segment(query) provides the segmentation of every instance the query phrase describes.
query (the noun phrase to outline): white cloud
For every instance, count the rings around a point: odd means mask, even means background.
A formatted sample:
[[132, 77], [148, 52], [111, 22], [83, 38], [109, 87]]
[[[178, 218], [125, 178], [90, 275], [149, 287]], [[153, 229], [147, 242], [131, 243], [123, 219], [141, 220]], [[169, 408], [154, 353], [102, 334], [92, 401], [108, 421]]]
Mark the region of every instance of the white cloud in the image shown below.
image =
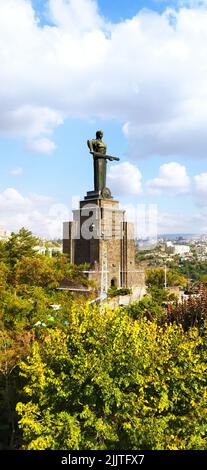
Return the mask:
[[185, 193], [189, 191], [190, 187], [190, 179], [187, 174], [186, 167], [176, 162], [170, 162], [160, 166], [159, 174], [158, 178], [154, 178], [154, 179], [148, 182], [148, 189], [151, 194], [158, 194], [165, 190], [170, 190], [176, 193]]
[[32, 140], [28, 142], [26, 147], [28, 151], [46, 154], [50, 154], [55, 150], [56, 146], [54, 142], [49, 139], [45, 138], [40, 139]]
[[76, 35], [80, 32], [86, 32], [103, 26], [103, 21], [99, 15], [96, 1], [92, 0], [49, 0], [49, 9], [51, 18], [54, 22], [57, 25], [64, 28], [66, 30], [72, 31], [72, 33]]
[[141, 186], [141, 182], [142, 176], [140, 170], [134, 165], [128, 162], [123, 162], [116, 165], [111, 166], [109, 171], [108, 178], [109, 183], [111, 189], [113, 193], [120, 195], [125, 194], [130, 194], [135, 195], [140, 194], [142, 190]]
[[[23, 136], [27, 139], [38, 141], [48, 137], [48, 134], [66, 118], [72, 116], [90, 118], [116, 118], [124, 125], [123, 129], [129, 141], [132, 155], [136, 158], [159, 154], [170, 155], [206, 156], [207, 135], [206, 131], [207, 111], [207, 78], [206, 55], [207, 33], [207, 12], [205, 2], [187, 3], [192, 8], [168, 9], [162, 14], [148, 11], [140, 11], [134, 18], [114, 24], [107, 24], [100, 15], [95, 0], [49, 0], [49, 12], [53, 25], [40, 26], [29, 0], [0, 0], [0, 49], [1, 77], [0, 98], [1, 107], [0, 126], [0, 135]], [[45, 150], [44, 145], [36, 148]]]
[[195, 224], [195, 214], [190, 215], [188, 214], [184, 214], [182, 211], [178, 212], [166, 212], [158, 211], [158, 233], [162, 234], [162, 233], [166, 234], [173, 233], [194, 233], [197, 231], [202, 231], [202, 226], [197, 224]]
[[[33, 231], [34, 234], [48, 238], [62, 238], [62, 223], [66, 220], [72, 220], [72, 212], [63, 204], [57, 203], [51, 198], [45, 195], [31, 194], [24, 196], [14, 188], [8, 188], [0, 194], [0, 226], [8, 230], [18, 231], [23, 226]], [[158, 233], [177, 233], [181, 232], [189, 233], [198, 231], [200, 233], [207, 233], [207, 208], [204, 207], [191, 214], [185, 214], [181, 211], [176, 213], [162, 212], [158, 207], [158, 215], [156, 205], [148, 205], [142, 204], [134, 205], [130, 204], [121, 206], [126, 212], [126, 219], [134, 224], [134, 227], [136, 236], [152, 236], [156, 235], [156, 229], [158, 229]]]
[[191, 222], [192, 227], [196, 227], [199, 232], [200, 233], [207, 234], [207, 207], [204, 207], [199, 210], [198, 210], [192, 215]]
[[1, 193], [0, 194], [0, 226], [1, 226], [8, 230], [18, 231], [23, 226], [33, 231], [34, 234], [50, 238], [62, 238], [62, 221], [71, 219], [71, 213], [64, 204], [55, 204], [53, 199], [44, 195], [32, 194], [25, 197], [14, 188], [8, 188]]
[[24, 172], [23, 169], [24, 168], [18, 167], [10, 171], [10, 174], [13, 176], [22, 176]]
[[[178, 0], [179, 5], [182, 6], [186, 6], [192, 8], [205, 7], [207, 3], [207, 0]], [[175, 2], [176, 4], [176, 0], [174, 0]]]
[[31, 198], [33, 202], [38, 203], [38, 205], [42, 205], [51, 204], [54, 202], [54, 198], [47, 196], [34, 193], [33, 192], [30, 196], [30, 198]]
[[10, 211], [14, 212], [18, 209], [19, 210], [29, 210], [31, 205], [31, 201], [27, 198], [24, 198], [16, 189], [12, 188], [8, 188], [1, 193], [0, 194], [0, 204], [1, 214], [4, 212]]
[[207, 194], [207, 174], [206, 172], [195, 176], [194, 175], [195, 189], [197, 195], [206, 196]]
[[0, 118], [0, 129], [1, 133], [7, 136], [24, 135], [28, 136], [31, 138], [42, 134], [46, 134], [50, 133], [53, 128], [62, 123], [62, 119], [59, 113], [55, 111], [48, 108], [39, 106], [24, 105], [14, 109], [9, 109], [5, 110], [3, 115]]
[[[193, 177], [194, 185], [194, 196], [196, 204], [199, 208], [199, 211], [202, 210], [206, 211], [205, 210], [206, 207], [207, 209], [207, 172], [203, 172]], [[206, 213], [205, 211], [205, 215], [207, 215]]]

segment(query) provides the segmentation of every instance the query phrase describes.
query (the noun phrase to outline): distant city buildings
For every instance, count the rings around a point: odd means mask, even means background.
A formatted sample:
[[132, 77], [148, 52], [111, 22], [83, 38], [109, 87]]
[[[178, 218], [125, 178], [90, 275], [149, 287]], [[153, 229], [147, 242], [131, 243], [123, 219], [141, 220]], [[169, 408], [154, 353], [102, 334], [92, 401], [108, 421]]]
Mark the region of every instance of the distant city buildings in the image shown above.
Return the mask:
[[[40, 244], [35, 247], [35, 251], [39, 254], [45, 255], [52, 256], [57, 253], [62, 253], [62, 242], [52, 241], [43, 240], [39, 239], [39, 243]], [[11, 232], [7, 230], [3, 227], [0, 227], [0, 241], [8, 241], [11, 235]]]
[[57, 253], [62, 253], [62, 244], [58, 246], [54, 245], [47, 245], [49, 242], [46, 242], [47, 244], [39, 245], [38, 244], [35, 248], [35, 251], [39, 254], [43, 255], [47, 255], [52, 256]]
[[180, 260], [187, 260], [191, 261], [195, 260], [200, 261], [207, 261], [207, 235], [204, 234], [200, 235], [196, 235], [188, 234], [180, 236], [170, 234], [169, 236], [165, 235], [158, 237], [158, 239], [155, 247], [145, 247], [145, 250], [143, 252], [143, 240], [137, 240], [136, 246], [137, 250], [137, 254], [141, 257], [142, 261], [145, 261], [149, 263], [153, 266], [157, 266], [162, 265], [167, 262], [172, 262], [176, 256], [180, 258]]
[[179, 255], [182, 256], [186, 254], [189, 254], [190, 252], [190, 246], [188, 245], [175, 244], [173, 248], [174, 251], [173, 251], [175, 255]]

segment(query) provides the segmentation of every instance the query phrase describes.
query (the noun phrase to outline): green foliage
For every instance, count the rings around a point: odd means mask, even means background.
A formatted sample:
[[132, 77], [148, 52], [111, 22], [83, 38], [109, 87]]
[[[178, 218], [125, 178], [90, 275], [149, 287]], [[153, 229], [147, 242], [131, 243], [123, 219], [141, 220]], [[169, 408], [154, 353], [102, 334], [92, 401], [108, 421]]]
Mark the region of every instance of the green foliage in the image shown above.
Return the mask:
[[5, 289], [7, 285], [8, 276], [9, 272], [9, 269], [6, 264], [2, 261], [0, 261], [0, 291], [5, 290]]
[[135, 302], [127, 307], [126, 308], [127, 311], [132, 318], [137, 319], [145, 318], [151, 321], [153, 321], [160, 325], [162, 325], [169, 321], [169, 315], [168, 308], [172, 309], [174, 304], [177, 305], [176, 296], [175, 298], [174, 294], [169, 293], [168, 289], [160, 289], [155, 286], [148, 287], [147, 295], [144, 296], [141, 301]]
[[0, 240], [0, 260], [4, 259], [5, 255], [5, 242], [2, 240]]
[[[0, 242], [0, 418], [0, 448], [14, 448], [20, 437], [17, 428], [17, 417], [15, 410], [18, 395], [22, 390], [22, 380], [19, 374], [19, 361], [29, 352], [27, 338], [38, 339], [42, 328], [48, 329], [55, 328], [63, 329], [67, 321], [68, 315], [75, 295], [55, 289], [63, 278], [74, 284], [88, 285], [88, 281], [84, 272], [85, 266], [76, 266], [69, 264], [67, 258], [60, 254], [56, 257], [51, 258], [47, 256], [37, 254], [35, 247], [39, 241], [26, 229], [22, 228], [17, 234], [13, 233], [7, 242]], [[53, 310], [53, 304], [58, 306], [58, 310]], [[79, 298], [80, 306], [84, 300]], [[7, 373], [4, 372], [7, 365]]]
[[[151, 269], [147, 270], [146, 283], [149, 286], [155, 286], [159, 288], [163, 288], [165, 283], [165, 273], [163, 268], [153, 268], [155, 269]], [[166, 279], [168, 287], [169, 286], [182, 286], [186, 285], [186, 279], [177, 272], [174, 270], [170, 270], [170, 268], [167, 272]]]
[[[59, 254], [53, 257], [38, 255], [34, 249], [37, 241], [29, 231], [21, 229], [18, 234], [13, 234], [9, 242], [0, 243], [0, 446], [11, 449], [153, 449], [207, 449], [207, 407], [206, 340], [207, 292], [205, 284], [197, 296], [178, 305], [163, 284], [163, 270], [149, 273], [148, 293], [142, 300], [127, 307], [113, 310], [89, 306], [84, 298], [56, 289], [62, 279], [72, 286], [88, 286], [88, 280], [84, 272], [88, 266], [75, 266], [69, 263], [66, 257]], [[183, 277], [173, 269], [168, 270], [168, 284], [181, 285]], [[121, 290], [124, 295], [129, 290]]]
[[126, 309], [131, 318], [137, 319], [141, 319], [145, 318], [149, 320], [159, 322], [159, 320], [163, 320], [163, 316], [165, 319], [166, 315], [166, 314], [162, 306], [154, 301], [151, 296], [148, 295], [144, 296], [142, 300], [138, 302], [134, 302], [134, 303], [126, 307]]
[[181, 325], [185, 331], [192, 327], [197, 327], [200, 334], [206, 334], [207, 328], [207, 288], [200, 286], [200, 290], [194, 295], [190, 295], [187, 299], [183, 299], [183, 301], [173, 306], [170, 313], [169, 320], [171, 322], [175, 322]]
[[170, 302], [172, 302], [176, 300], [176, 298], [174, 294], [170, 293], [171, 292], [167, 289], [159, 288], [157, 286], [153, 286], [153, 285], [149, 287], [147, 292], [150, 294], [152, 301], [157, 305], [166, 305]]
[[183, 287], [185, 286], [187, 281], [185, 277], [183, 276], [182, 276], [174, 270], [168, 270], [167, 273], [167, 285], [172, 287], [177, 286]]
[[181, 275], [192, 280], [193, 281], [202, 281], [203, 276], [207, 275], [207, 261], [196, 260], [195, 257], [192, 261], [190, 260], [181, 260], [178, 258], [176, 262], [174, 259], [174, 262], [169, 264], [169, 267], [171, 267], [175, 270]]
[[42, 342], [34, 343], [32, 355], [20, 365], [26, 381], [25, 390], [26, 398], [16, 406], [20, 417], [19, 424], [24, 433], [24, 449], [171, 449], [206, 449], [207, 413], [207, 380], [206, 349], [205, 342], [194, 329], [185, 334], [182, 327], [174, 325], [161, 327], [145, 319], [134, 322], [124, 310], [105, 311], [104, 316], [95, 308], [73, 306], [70, 313], [68, 327], [65, 331], [51, 330], [42, 336]]
[[63, 277], [63, 273], [57, 267], [56, 259], [41, 255], [37, 255], [33, 258], [27, 257], [22, 257], [21, 261], [16, 264], [16, 280], [18, 284], [25, 284], [33, 286], [48, 287], [57, 287], [60, 281]]
[[203, 284], [207, 285], [207, 274], [204, 274], [200, 276], [200, 279]]
[[112, 297], [117, 296], [119, 296], [128, 295], [132, 293], [132, 290], [129, 288], [124, 288], [110, 287], [112, 288], [108, 289], [108, 295]]
[[24, 256], [31, 257], [35, 256], [35, 251], [34, 249], [38, 242], [38, 239], [32, 235], [32, 232], [22, 227], [17, 234], [12, 231], [10, 239], [5, 243], [5, 255], [10, 266], [14, 267], [17, 261], [21, 260]]
[[21, 333], [19, 332], [14, 332], [4, 329], [1, 324], [0, 339], [0, 417], [1, 415], [0, 424], [0, 444], [5, 448], [13, 448], [15, 437], [15, 429], [17, 426], [17, 417], [14, 406], [18, 399], [18, 388], [17, 384], [20, 385], [20, 380], [18, 372], [18, 365], [21, 359], [23, 359], [29, 352], [33, 336], [32, 333], [26, 332]]

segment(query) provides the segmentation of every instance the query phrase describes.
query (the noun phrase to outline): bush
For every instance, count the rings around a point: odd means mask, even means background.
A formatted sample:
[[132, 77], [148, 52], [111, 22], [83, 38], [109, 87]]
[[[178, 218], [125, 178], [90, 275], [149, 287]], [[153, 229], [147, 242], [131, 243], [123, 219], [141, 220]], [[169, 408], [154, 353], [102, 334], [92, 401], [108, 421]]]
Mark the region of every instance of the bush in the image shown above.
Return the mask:
[[132, 293], [132, 289], [128, 288], [120, 288], [112, 287], [108, 289], [108, 294], [110, 297], [117, 296], [121, 296], [128, 295]]
[[196, 328], [184, 333], [182, 327], [175, 324], [162, 327], [145, 319], [134, 321], [122, 308], [113, 311], [107, 310], [101, 316], [99, 309], [86, 307], [81, 308], [77, 305], [71, 310], [67, 331], [51, 330], [43, 334], [41, 343], [34, 342], [32, 355], [20, 366], [26, 381], [24, 400], [16, 406], [20, 417], [19, 424], [23, 432], [24, 440], [24, 449], [50, 450], [65, 449], [125, 449], [129, 450], [144, 449], [207, 449], [207, 397], [206, 393], [207, 377], [206, 347], [204, 338], [199, 337]]

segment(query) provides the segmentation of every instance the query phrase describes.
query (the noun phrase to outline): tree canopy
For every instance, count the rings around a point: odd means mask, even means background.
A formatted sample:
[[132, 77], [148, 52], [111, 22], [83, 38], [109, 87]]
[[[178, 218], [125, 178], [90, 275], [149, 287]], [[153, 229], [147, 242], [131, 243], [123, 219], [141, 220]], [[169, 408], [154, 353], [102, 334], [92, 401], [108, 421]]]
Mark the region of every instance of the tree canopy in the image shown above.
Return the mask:
[[[163, 288], [165, 284], [165, 272], [163, 268], [155, 268], [147, 270], [146, 283], [149, 286], [155, 286], [159, 288]], [[176, 271], [172, 269], [168, 269], [166, 273], [166, 282], [167, 286], [171, 287], [178, 286], [182, 287], [186, 285], [187, 279]]]
[[63, 331], [53, 330], [43, 334], [42, 341], [34, 343], [30, 357], [21, 364], [21, 373], [26, 381], [25, 391], [26, 401], [17, 403], [17, 410], [20, 416], [19, 424], [23, 431], [25, 449], [139, 449], [204, 449], [207, 444], [204, 430], [207, 424], [206, 391], [207, 368], [205, 344], [195, 329], [185, 334], [181, 326], [173, 325], [161, 327], [144, 319], [138, 321], [131, 318], [122, 310], [106, 311], [102, 316], [97, 308], [74, 306], [70, 314], [68, 327]]
[[[197, 295], [179, 303], [163, 286], [163, 270], [153, 270], [148, 273], [148, 293], [142, 300], [126, 307], [111, 309], [101, 306], [91, 305], [86, 297], [57, 289], [62, 279], [67, 279], [72, 285], [77, 284], [88, 286], [88, 280], [85, 274], [85, 266], [75, 266], [64, 256], [51, 257], [38, 254], [35, 249], [37, 241], [30, 231], [22, 229], [17, 234], [13, 234], [8, 242], [0, 242], [0, 447], [10, 449], [127, 449], [207, 449], [207, 359], [206, 354], [207, 326], [207, 290], [205, 280]], [[168, 281], [174, 285], [180, 284], [180, 274], [175, 276], [173, 270], [168, 270]]]

